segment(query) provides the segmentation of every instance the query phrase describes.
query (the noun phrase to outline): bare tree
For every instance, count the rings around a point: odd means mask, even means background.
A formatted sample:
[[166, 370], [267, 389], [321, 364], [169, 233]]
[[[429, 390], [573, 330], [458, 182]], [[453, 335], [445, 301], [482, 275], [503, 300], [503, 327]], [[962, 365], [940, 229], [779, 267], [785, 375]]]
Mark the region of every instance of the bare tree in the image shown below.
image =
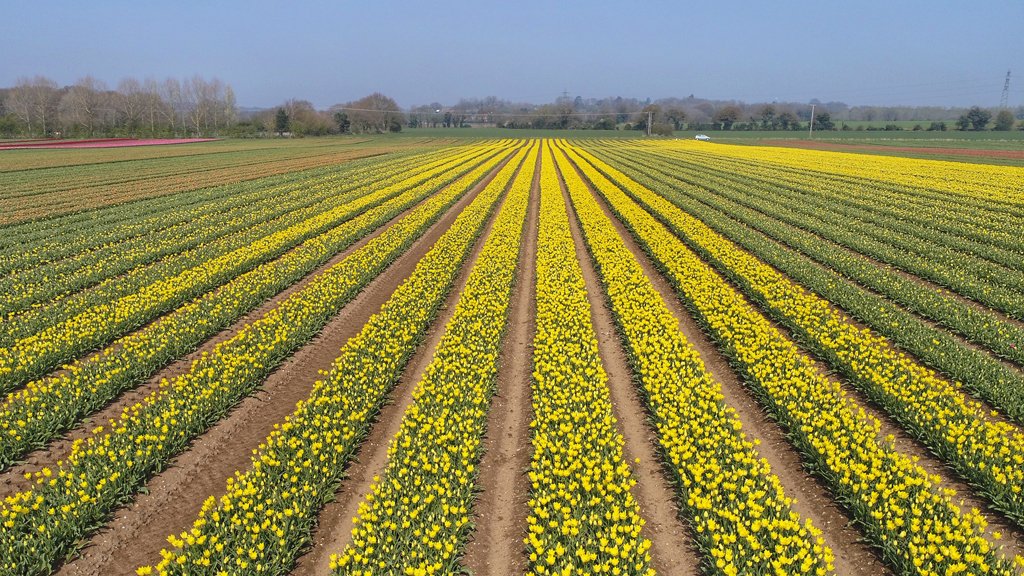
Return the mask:
[[169, 77], [163, 83], [160, 90], [160, 96], [165, 105], [162, 109], [164, 121], [169, 125], [171, 134], [177, 133], [179, 122], [184, 105], [181, 82], [178, 79]]
[[135, 135], [141, 124], [144, 105], [145, 95], [141, 84], [136, 78], [124, 78], [119, 82], [117, 92], [114, 98], [115, 106], [119, 115], [120, 124], [126, 128], [129, 134]]
[[401, 126], [404, 122], [403, 115], [394, 99], [377, 92], [345, 105], [351, 121], [351, 127], [354, 132], [373, 132], [382, 133], [401, 130]]
[[103, 93], [106, 89], [103, 83], [91, 76], [85, 76], [77, 81], [61, 98], [58, 109], [61, 123], [67, 131], [79, 129], [83, 130], [91, 136], [101, 124], [104, 112], [103, 101]]
[[[149, 131], [151, 135], [156, 134], [158, 121], [162, 118], [166, 118], [173, 115], [168, 111], [170, 107], [161, 96], [161, 86], [154, 78], [147, 78], [143, 83], [141, 99], [141, 114], [144, 119], [149, 125]], [[173, 125], [171, 129], [173, 132]]]
[[30, 81], [26, 78], [19, 78], [17, 84], [9, 90], [5, 103], [5, 107], [10, 113], [14, 114], [16, 118], [26, 126], [29, 134], [34, 134], [34, 119], [32, 99], [29, 85]]
[[32, 78], [19, 78], [16, 85], [10, 89], [6, 103], [7, 109], [26, 125], [29, 135], [46, 135], [53, 128], [59, 96], [57, 85], [53, 80], [43, 76], [36, 76]]

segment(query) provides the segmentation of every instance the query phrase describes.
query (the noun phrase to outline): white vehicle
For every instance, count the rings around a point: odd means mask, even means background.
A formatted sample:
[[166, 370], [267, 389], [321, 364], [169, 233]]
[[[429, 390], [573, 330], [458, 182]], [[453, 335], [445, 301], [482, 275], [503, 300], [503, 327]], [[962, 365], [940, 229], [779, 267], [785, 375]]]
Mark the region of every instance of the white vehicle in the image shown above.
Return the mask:
[[698, 134], [694, 137], [696, 140], [705, 141], [710, 141], [711, 139], [708, 135], [704, 134]]

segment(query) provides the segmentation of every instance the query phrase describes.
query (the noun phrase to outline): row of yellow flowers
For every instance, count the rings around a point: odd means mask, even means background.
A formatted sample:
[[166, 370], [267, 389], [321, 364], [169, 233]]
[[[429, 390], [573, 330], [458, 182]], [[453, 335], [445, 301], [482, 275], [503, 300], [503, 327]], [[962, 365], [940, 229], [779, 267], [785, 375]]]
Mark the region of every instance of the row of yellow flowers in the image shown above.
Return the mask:
[[332, 556], [331, 566], [336, 574], [427, 574], [450, 573], [465, 545], [471, 527], [470, 514], [476, 491], [477, 470], [482, 450], [481, 444], [498, 369], [502, 338], [506, 328], [510, 298], [539, 147], [534, 147], [514, 180], [503, 207], [469, 277], [432, 360], [413, 394], [413, 403], [403, 417], [401, 428], [389, 446], [387, 467], [360, 505], [350, 545], [338, 556]]
[[540, 213], [536, 267], [536, 332], [533, 342], [534, 372], [532, 386], [533, 420], [531, 424], [533, 453], [529, 473], [531, 485], [526, 539], [529, 575], [560, 574], [654, 574], [650, 564], [650, 542], [640, 533], [644, 522], [630, 489], [637, 483], [624, 459], [623, 438], [616, 429], [606, 374], [600, 360], [585, 283], [577, 257], [560, 184], [549, 150], [545, 152], [540, 175]]
[[1018, 237], [1003, 245], [985, 238], [974, 238], [982, 231], [1012, 233], [1006, 222], [1008, 214], [1001, 212], [994, 223], [992, 216], [971, 226], [962, 216], [966, 205], [949, 201], [939, 209], [912, 205], [908, 202], [900, 202], [890, 194], [871, 195], [871, 186], [862, 180], [855, 184], [842, 181], [821, 181], [806, 172], [784, 169], [766, 162], [748, 164], [722, 157], [702, 156], [696, 164], [688, 154], [660, 151], [658, 155], [698, 171], [700, 175], [718, 182], [734, 182], [742, 184], [757, 184], [762, 193], [769, 192], [773, 201], [790, 206], [799, 213], [816, 215], [851, 232], [863, 235], [901, 250], [909, 251], [937, 264], [969, 266], [978, 278], [999, 285], [1013, 287], [1024, 283], [1020, 272], [1024, 269], [1021, 253], [1024, 246]]
[[159, 278], [129, 294], [110, 300], [104, 299], [84, 311], [60, 321], [37, 333], [18, 340], [10, 348], [0, 349], [0, 391], [6, 391], [44, 373], [84, 351], [96, 348], [193, 298], [197, 297], [266, 261], [277, 257], [303, 242], [329, 230], [430, 176], [443, 174], [463, 158], [457, 158], [449, 165], [443, 165], [377, 192], [358, 195], [349, 202], [302, 220], [284, 229], [275, 231], [251, 243], [206, 261], [168, 277]]
[[[619, 327], [657, 433], [658, 442], [669, 463], [679, 491], [684, 513], [709, 563], [720, 574], [767, 574], [779, 571], [789, 574], [829, 574], [833, 569], [834, 556], [810, 521], [802, 524], [779, 480], [744, 433], [736, 412], [723, 403], [721, 387], [705, 369], [702, 360], [680, 331], [678, 323], [589, 191], [571, 164], [560, 155], [559, 165]], [[569, 154], [578, 160], [570, 147], [563, 145]], [[591, 171], [590, 178], [602, 180]]]
[[[0, 275], [0, 317], [7, 317], [0, 325], [0, 345], [10, 345], [11, 332], [6, 329], [14, 324], [21, 336], [27, 335], [27, 325], [37, 325], [26, 317], [13, 317], [14, 313], [30, 307], [54, 307], [60, 297], [79, 290], [95, 287], [118, 275], [116, 292], [107, 292], [109, 298], [126, 294], [142, 284], [134, 278], [154, 277], [149, 270], [159, 268], [165, 277], [249, 243], [272, 230], [278, 230], [353, 199], [369, 183], [395, 173], [395, 168], [410, 161], [426, 168], [427, 157], [412, 160], [406, 158], [356, 162], [328, 171], [320, 171], [317, 176], [305, 175], [277, 185], [254, 183], [225, 190], [223, 196], [212, 201], [190, 206], [173, 219], [181, 221], [165, 227], [154, 223], [146, 233], [91, 249], [87, 248], [54, 261], [38, 264]], [[65, 317], [72, 312], [66, 304], [59, 308]], [[102, 235], [105, 226], [98, 224], [92, 231]], [[51, 312], [42, 318], [54, 317]]]
[[70, 454], [56, 470], [45, 469], [35, 476], [34, 487], [6, 499], [0, 511], [0, 569], [25, 574], [48, 573], [53, 562], [74, 549], [80, 539], [101, 524], [114, 508], [139, 489], [143, 482], [222, 416], [234, 404], [257, 387], [270, 370], [306, 342], [353, 296], [401, 253], [451, 206], [503, 158], [497, 155], [428, 199], [359, 249], [297, 291], [258, 320], [245, 326], [239, 333], [196, 361], [185, 375], [161, 383], [159, 390], [123, 411], [121, 417], [95, 430], [91, 437], [75, 443]]
[[[180, 253], [170, 252], [168, 256], [148, 265], [141, 265], [82, 290], [39, 303], [27, 310], [10, 315], [0, 323], [0, 347], [8, 347], [18, 340], [32, 335], [105, 302], [114, 301], [156, 282], [248, 245], [274, 232], [295, 226], [318, 214], [349, 203], [370, 191], [392, 186], [403, 177], [396, 167], [409, 164], [407, 159], [404, 163], [382, 165], [346, 179], [328, 179], [304, 180], [299, 183], [298, 197], [307, 196], [311, 199], [307, 206], [305, 201], [289, 204], [286, 197], [282, 199], [281, 208], [286, 211], [273, 215], [279, 208], [253, 206], [248, 211], [258, 216], [250, 225], [234, 233], [224, 235]], [[143, 241], [152, 246], [155, 254], [165, 250], [158, 245], [159, 239], [142, 237]], [[108, 248], [115, 256], [123, 250], [119, 243]]]
[[[999, 357], [1024, 362], [1024, 328], [991, 311], [971, 305], [944, 291], [930, 287], [876, 264], [864, 257], [798, 228], [769, 218], [763, 213], [723, 197], [727, 189], [717, 185], [714, 191], [680, 180], [673, 165], [632, 154], [617, 154], [609, 147], [587, 147], [601, 157], [613, 162], [630, 177], [662, 195], [685, 211], [700, 215], [703, 222], [804, 286], [823, 296], [953, 380], [957, 380], [1019, 423], [1024, 423], [1024, 374], [1005, 365]], [[952, 330], [988, 350], [981, 350], [963, 342], [945, 329]], [[937, 327], [924, 319], [941, 323]]]
[[[888, 182], [909, 192], [919, 189], [930, 191], [935, 195], [955, 195], [995, 204], [1018, 204], [1022, 201], [1018, 167], [935, 160], [918, 159], [790, 148], [753, 146], [726, 146], [718, 145], [715, 152], [735, 158], [750, 159], [802, 169], [814, 169], [823, 173]], [[694, 147], [692, 142], [674, 142], [673, 146]]]
[[[721, 167], [722, 174], [717, 175], [702, 167], [681, 168], [675, 161], [672, 171], [688, 174], [687, 179], [718, 190], [738, 187], [742, 190], [731, 197], [744, 204], [764, 211], [792, 225], [806, 229], [832, 241], [903, 270], [932, 281], [1020, 319], [1024, 319], [1024, 267], [1020, 253], [1024, 248], [1018, 237], [1013, 250], [1001, 250], [994, 246], [974, 248], [984, 256], [970, 254], [968, 248], [974, 243], [958, 236], [918, 230], [922, 237], [915, 237], [909, 233], [909, 226], [899, 220], [889, 219], [885, 226], [863, 220], [858, 215], [845, 213], [838, 199], [855, 192], [828, 189], [828, 197], [817, 201], [800, 194], [791, 195], [778, 183], [779, 177], [767, 174], [753, 177], [731, 175], [734, 170], [730, 165]], [[802, 188], [822, 188], [823, 184], [809, 180], [801, 184]], [[961, 204], [957, 217], [969, 208]]]
[[871, 543], [880, 548], [884, 559], [900, 572], [926, 574], [967, 573], [1011, 574], [1013, 570], [984, 536], [985, 518], [976, 510], [964, 512], [953, 501], [955, 492], [937, 485], [940, 480], [894, 449], [891, 439], [880, 439], [880, 423], [867, 415], [815, 366], [814, 362], [670, 231], [631, 199], [619, 186], [653, 203], [664, 200], [586, 152], [578, 152], [590, 166], [584, 169], [608, 204], [664, 272], [688, 305], [720, 344], [775, 419], [787, 430], [788, 435], [814, 470], [830, 487], [837, 500], [850, 509]]
[[[350, 171], [365, 170], [382, 161], [378, 156], [351, 161], [344, 164], [299, 171], [228, 184], [216, 185], [179, 194], [172, 194], [50, 219], [13, 225], [6, 228], [9, 233], [0, 239], [0, 275], [53, 263], [85, 253], [103, 253], [126, 243], [138, 242], [151, 233], [189, 225], [191, 221], [234, 205], [234, 199], [242, 200], [263, 190], [278, 189], [286, 190], [305, 180], [317, 180], [336, 174], [343, 177]], [[415, 152], [406, 151], [387, 156], [397, 160]], [[106, 170], [125, 164], [107, 164]], [[121, 178], [127, 180], [130, 176], [122, 173]]]
[[[448, 172], [436, 175], [396, 196], [383, 175], [382, 188], [372, 193], [392, 198], [317, 237], [306, 241], [301, 247], [241, 275], [219, 288], [113, 343], [102, 351], [76, 362], [60, 373], [32, 382], [7, 397], [0, 405], [0, 468], [6, 467], [29, 451], [46, 443], [122, 391], [130, 388], [176, 358], [193, 350], [202, 342], [270, 297], [298, 280], [348, 246], [439, 189], [449, 181], [472, 168], [475, 160], [465, 160], [462, 164], [446, 164]], [[420, 170], [413, 168], [403, 172], [408, 177]]]
[[309, 398], [299, 403], [295, 411], [256, 449], [251, 466], [229, 479], [224, 496], [208, 498], [191, 530], [168, 538], [171, 548], [163, 550], [159, 564], [139, 568], [137, 573], [184, 574], [285, 574], [308, 539], [320, 507], [332, 497], [346, 465], [369, 429], [370, 424], [441, 306], [461, 267], [526, 152], [522, 149], [472, 202], [417, 265], [414, 271], [358, 333], [346, 343], [330, 371], [315, 386]]
[[[644, 152], [689, 161], [729, 173], [775, 182], [801, 192], [811, 198], [825, 198], [842, 206], [848, 206], [881, 216], [893, 216], [903, 222], [948, 233], [959, 239], [969, 239], [1012, 250], [1020, 247], [1020, 239], [1015, 230], [1024, 224], [1024, 215], [1014, 211], [1004, 202], [992, 202], [991, 196], [968, 198], [934, 190], [916, 188], [905, 182], [884, 181], [863, 176], [846, 176], [820, 171], [820, 164], [809, 162], [789, 166], [772, 161], [770, 156], [738, 158], [729, 154], [731, 147], [698, 150], [688, 147], [654, 144], [645, 148]], [[847, 156], [846, 160], [856, 167], [863, 156]], [[979, 191], [984, 189], [985, 180], [975, 180], [972, 184]], [[906, 159], [891, 158], [890, 162], [901, 165]], [[824, 158], [822, 154], [810, 154], [805, 159]]]
[[997, 507], [1024, 526], [1024, 435], [1016, 426], [990, 417], [986, 408], [979, 401], [967, 400], [961, 386], [944, 379], [906, 354], [896, 350], [888, 340], [867, 329], [858, 329], [850, 318], [822, 298], [802, 287], [713, 231], [704, 223], [648, 189], [630, 189], [637, 199], [736, 283], [755, 300], [763, 304], [773, 317], [790, 327], [819, 354], [825, 357], [857, 386], [990, 498]]

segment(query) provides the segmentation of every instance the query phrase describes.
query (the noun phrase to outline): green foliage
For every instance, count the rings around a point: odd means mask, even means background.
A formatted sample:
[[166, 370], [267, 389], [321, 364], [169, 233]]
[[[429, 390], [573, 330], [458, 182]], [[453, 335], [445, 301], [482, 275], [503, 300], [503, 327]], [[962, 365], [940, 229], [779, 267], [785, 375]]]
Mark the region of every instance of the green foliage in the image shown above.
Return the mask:
[[972, 106], [969, 111], [959, 117], [957, 121], [958, 130], [973, 130], [977, 131], [984, 130], [991, 119], [992, 115], [989, 111], [982, 109], [977, 106]]
[[288, 131], [290, 126], [290, 119], [288, 114], [283, 108], [279, 108], [275, 117], [275, 131], [280, 135]]
[[1007, 131], [1012, 130], [1016, 122], [1013, 113], [1007, 109], [1002, 109], [997, 113], [994, 124], [993, 130], [1000, 131]]

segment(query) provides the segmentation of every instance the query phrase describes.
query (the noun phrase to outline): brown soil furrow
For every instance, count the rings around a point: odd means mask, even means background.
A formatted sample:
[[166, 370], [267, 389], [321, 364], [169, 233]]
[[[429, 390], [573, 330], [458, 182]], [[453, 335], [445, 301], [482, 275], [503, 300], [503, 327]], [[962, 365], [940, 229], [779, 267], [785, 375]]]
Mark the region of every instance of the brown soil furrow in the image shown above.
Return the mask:
[[157, 372], [139, 386], [125, 391], [104, 408], [88, 417], [84, 422], [44, 448], [29, 453], [24, 459], [24, 464], [14, 466], [0, 473], [0, 498], [28, 488], [32, 483], [24, 479], [24, 473], [37, 471], [47, 466], [51, 467], [70, 452], [73, 442], [77, 439], [89, 437], [94, 427], [119, 417], [125, 407], [135, 404], [157, 390], [162, 379], [169, 380], [188, 372], [193, 364], [202, 354], [211, 352], [216, 345], [233, 337], [248, 324], [259, 319], [294, 293], [302, 289], [323, 272], [338, 263], [382, 233], [393, 224], [417, 208], [423, 202], [419, 202], [403, 211], [346, 249], [340, 252], [296, 283], [272, 297], [205, 342], [193, 352], [182, 357]]
[[840, 574], [861, 575], [873, 575], [889, 573], [872, 548], [861, 539], [861, 534], [852, 524], [851, 517], [834, 500], [827, 487], [803, 470], [800, 453], [788, 442], [782, 429], [763, 411], [722, 352], [700, 326], [676, 295], [675, 291], [624, 226], [610, 211], [600, 195], [594, 194], [604, 214], [608, 216], [629, 249], [641, 264], [646, 275], [678, 321], [680, 330], [689, 342], [698, 352], [707, 370], [721, 385], [725, 403], [736, 411], [745, 432], [752, 441], [759, 440], [758, 451], [760, 456], [769, 462], [772, 472], [779, 478], [787, 496], [794, 499], [792, 507], [802, 518], [809, 519], [822, 531], [826, 543], [835, 553], [836, 572]]
[[599, 355], [607, 374], [614, 414], [625, 441], [624, 452], [638, 483], [632, 491], [640, 506], [641, 515], [646, 523], [641, 533], [651, 541], [652, 566], [658, 574], [699, 575], [699, 557], [687, 526], [682, 521], [676, 502], [676, 493], [666, 475], [658, 452], [656, 434], [646, 421], [646, 411], [639, 397], [622, 343], [616, 329], [612, 313], [606, 304], [600, 279], [585, 245], [580, 227], [563, 184], [563, 193], [570, 216], [570, 226], [587, 288], [587, 297], [590, 303], [592, 320], [598, 341]]
[[532, 419], [530, 384], [532, 376], [532, 340], [536, 329], [535, 268], [539, 211], [539, 181], [540, 173], [538, 157], [514, 287], [511, 299], [508, 325], [501, 352], [501, 362], [496, 384], [496, 392], [489, 411], [478, 483], [480, 492], [473, 508], [475, 530], [465, 550], [463, 563], [473, 575], [496, 576], [525, 573], [527, 565], [523, 539], [527, 528], [529, 481], [527, 474], [530, 465], [531, 451], [529, 426]]
[[297, 401], [307, 398], [321, 372], [329, 369], [345, 342], [355, 335], [412, 271], [423, 256], [449, 227], [460, 212], [488, 182], [487, 178], [461, 199], [402, 255], [335, 316], [313, 340], [298, 350], [270, 375], [258, 392], [246, 398], [225, 417], [195, 441], [189, 449], [171, 462], [168, 468], [149, 481], [146, 487], [148, 493], [138, 495], [133, 502], [117, 512], [114, 519], [91, 539], [81, 555], [62, 567], [60, 574], [132, 574], [137, 566], [158, 561], [167, 536], [189, 529], [207, 496], [219, 497], [224, 492], [227, 478], [249, 467], [252, 453], [279, 422], [294, 411]]
[[359, 505], [370, 491], [375, 478], [384, 472], [387, 464], [388, 448], [400, 429], [404, 414], [413, 401], [412, 394], [433, 358], [436, 349], [454, 312], [459, 298], [464, 289], [471, 271], [493, 226], [494, 221], [505, 200], [502, 200], [486, 224], [471, 253], [460, 269], [457, 279], [423, 341], [406, 366], [398, 383], [389, 395], [389, 402], [380, 411], [365, 440], [361, 443], [355, 458], [350, 463], [345, 477], [335, 491], [335, 500], [325, 505], [319, 513], [309, 549], [297, 559], [292, 575], [320, 575], [329, 573], [330, 555], [341, 553], [350, 541]]

